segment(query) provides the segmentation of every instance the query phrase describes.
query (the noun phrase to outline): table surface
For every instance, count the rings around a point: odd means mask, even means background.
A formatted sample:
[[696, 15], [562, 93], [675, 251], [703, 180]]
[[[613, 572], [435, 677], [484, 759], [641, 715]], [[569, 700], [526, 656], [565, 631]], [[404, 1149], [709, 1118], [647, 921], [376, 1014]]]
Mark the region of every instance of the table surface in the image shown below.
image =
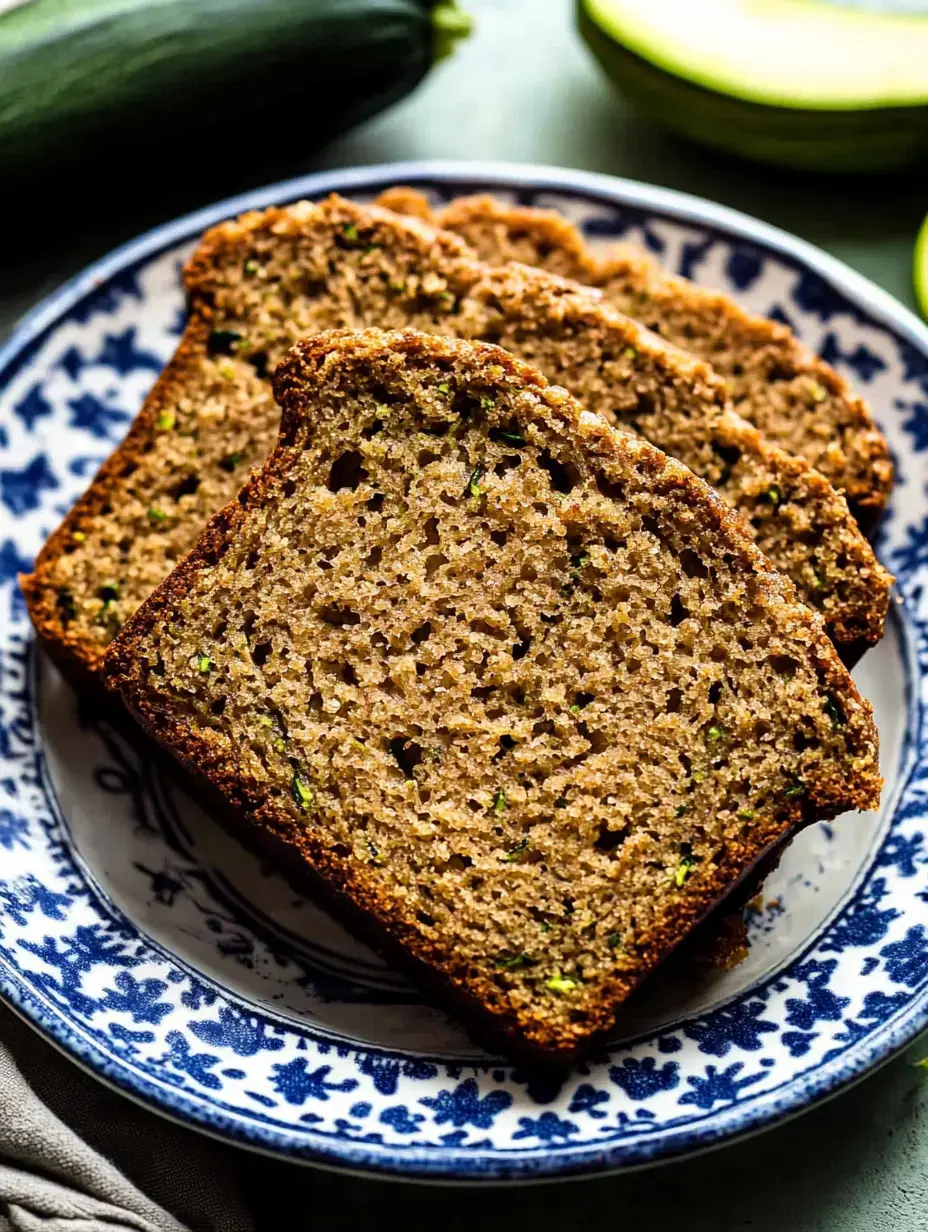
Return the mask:
[[[82, 211], [74, 182], [48, 187], [68, 224], [30, 228], [30, 212], [4, 193], [20, 241], [7, 247], [0, 287], [0, 339], [26, 309], [89, 261], [146, 228], [226, 194], [311, 170], [409, 159], [446, 158], [534, 162], [594, 170], [684, 190], [746, 211], [824, 247], [913, 307], [911, 256], [918, 224], [928, 207], [928, 179], [923, 170], [889, 178], [817, 177], [750, 165], [702, 151], [669, 136], [629, 110], [608, 86], [574, 32], [570, 0], [461, 0], [477, 21], [477, 32], [407, 100], [316, 154], [267, 161], [258, 154], [204, 167], [203, 175], [124, 186], [115, 172], [104, 201]], [[785, 1125], [746, 1141], [682, 1163], [606, 1180], [478, 1192], [392, 1185], [342, 1178], [243, 1156], [242, 1163], [262, 1229], [300, 1228], [293, 1211], [306, 1210], [306, 1226], [354, 1229], [385, 1208], [415, 1228], [439, 1218], [447, 1232], [471, 1228], [478, 1217], [493, 1231], [531, 1223], [551, 1229], [647, 1226], [650, 1232], [908, 1232], [924, 1229], [928, 1207], [928, 1071], [913, 1064], [928, 1048], [923, 1041], [849, 1092]]]

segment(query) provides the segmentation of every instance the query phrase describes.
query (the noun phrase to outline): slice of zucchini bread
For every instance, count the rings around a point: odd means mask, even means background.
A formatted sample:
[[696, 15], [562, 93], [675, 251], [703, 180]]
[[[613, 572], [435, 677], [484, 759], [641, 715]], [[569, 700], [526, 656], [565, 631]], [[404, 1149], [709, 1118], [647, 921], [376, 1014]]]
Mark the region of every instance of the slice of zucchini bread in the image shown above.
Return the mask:
[[877, 740], [871, 715], [815, 615], [760, 555], [738, 517], [692, 472], [643, 441], [617, 431], [501, 348], [417, 333], [325, 333], [297, 345], [277, 371], [276, 390], [283, 412], [279, 444], [237, 498], [212, 519], [200, 541], [127, 624], [106, 655], [110, 683], [151, 733], [294, 868], [310, 870], [351, 921], [495, 1028], [518, 1051], [566, 1062], [612, 1022], [618, 1004], [762, 855], [804, 823], [878, 802]]
[[577, 228], [557, 212], [510, 205], [490, 196], [463, 197], [432, 214], [427, 200], [413, 189], [397, 188], [380, 195], [380, 204], [416, 216], [461, 235], [484, 261], [494, 265], [517, 260], [602, 289], [609, 303], [674, 343], [705, 359], [725, 380], [736, 410], [773, 442], [806, 459], [846, 495], [852, 508], [865, 524], [873, 521], [888, 499], [892, 484], [892, 465], [887, 442], [873, 421], [866, 404], [833, 368], [803, 345], [786, 325], [746, 312], [730, 297], [668, 273], [642, 250], [620, 244], [603, 260], [591, 253]]
[[677, 350], [603, 304], [601, 295], [526, 266], [493, 270], [474, 260], [463, 240], [392, 212], [333, 198], [245, 216], [209, 231], [185, 271], [192, 312], [179, 347], [123, 442], [43, 550], [24, 586], [31, 617], [48, 650], [72, 679], [94, 680], [105, 647], [122, 624], [195, 541], [209, 516], [236, 494], [253, 466], [260, 465], [275, 440], [279, 420], [268, 377], [293, 340], [328, 328], [382, 325], [495, 341], [535, 363], [596, 411], [641, 433], [709, 480], [749, 521], [759, 544], [820, 611], [848, 661], [881, 636], [890, 583], [840, 497], [812, 468], [771, 446], [727, 408], [723, 384], [706, 364]]

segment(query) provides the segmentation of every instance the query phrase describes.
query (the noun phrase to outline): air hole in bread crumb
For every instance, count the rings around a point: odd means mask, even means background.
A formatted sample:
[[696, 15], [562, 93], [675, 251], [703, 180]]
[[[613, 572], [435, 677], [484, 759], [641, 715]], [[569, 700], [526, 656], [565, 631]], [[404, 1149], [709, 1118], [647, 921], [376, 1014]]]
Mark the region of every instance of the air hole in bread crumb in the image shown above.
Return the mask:
[[353, 626], [360, 623], [361, 618], [359, 613], [348, 607], [332, 604], [321, 608], [320, 616], [327, 623], [338, 627], [345, 626]]
[[420, 470], [433, 463], [441, 460], [441, 454], [431, 450], [420, 450], [417, 456], [417, 465]]
[[348, 685], [356, 687], [359, 682], [356, 672], [352, 665], [345, 663], [341, 669], [341, 679]]
[[448, 558], [442, 554], [432, 554], [425, 559], [425, 569], [427, 578], [431, 578], [436, 573], [439, 568], [448, 563]]
[[454, 396], [451, 405], [452, 412], [457, 415], [462, 423], [477, 425], [483, 418], [480, 399], [464, 391], [457, 391]]
[[737, 446], [729, 445], [725, 445], [716, 440], [712, 442], [712, 450], [730, 467], [735, 466], [739, 461], [741, 457], [741, 451]]
[[432, 631], [431, 623], [426, 621], [413, 631], [410, 636], [413, 643], [417, 645], [428, 639]]
[[531, 637], [527, 634], [521, 638], [521, 640], [513, 645], [511, 651], [511, 655], [514, 660], [519, 660], [525, 657], [531, 646]]
[[781, 361], [775, 361], [769, 368], [766, 373], [767, 380], [773, 383], [793, 380], [797, 376], [797, 372], [796, 368]]
[[196, 493], [200, 485], [200, 479], [196, 474], [191, 474], [186, 476], [182, 479], [170, 489], [169, 494], [175, 501], [179, 500], [185, 496], [192, 496]]
[[272, 646], [270, 642], [262, 642], [254, 647], [251, 653], [251, 657], [254, 664], [259, 668], [265, 665], [272, 652]]
[[655, 410], [655, 404], [654, 399], [649, 393], [640, 393], [638, 396], [634, 414], [636, 418], [640, 416], [646, 416], [654, 414]]
[[366, 564], [372, 566], [376, 566], [380, 564], [383, 553], [382, 547], [374, 545], [366, 556], [365, 561]]
[[681, 709], [683, 692], [678, 688], [673, 688], [669, 690], [667, 697], [666, 709], [668, 713], [679, 713]]
[[425, 542], [430, 545], [435, 545], [440, 542], [439, 525], [438, 517], [433, 517], [428, 518], [424, 525], [425, 537]]
[[603, 752], [610, 747], [610, 743], [605, 733], [599, 729], [589, 729], [585, 723], [580, 723], [577, 728], [590, 745], [589, 755], [598, 754]]
[[423, 761], [422, 747], [402, 734], [391, 739], [388, 746], [389, 752], [394, 758], [407, 780], [413, 778], [413, 769]]
[[629, 835], [623, 830], [612, 830], [604, 823], [599, 826], [599, 832], [593, 845], [596, 851], [614, 851], [621, 846]]
[[572, 464], [563, 462], [553, 457], [549, 450], [545, 449], [540, 454], [538, 460], [540, 466], [548, 472], [552, 488], [559, 493], [566, 494], [573, 490], [579, 480], [578, 472]]
[[708, 569], [696, 552], [691, 549], [684, 549], [680, 554], [680, 564], [687, 577], [694, 578], [706, 578], [710, 575]]
[[507, 532], [498, 530], [490, 532], [490, 538], [493, 543], [500, 547], [505, 546], [508, 537]]
[[798, 730], [793, 736], [793, 746], [796, 751], [800, 753], [810, 749], [816, 749], [819, 745], [819, 740], [813, 735]]
[[351, 450], [344, 453], [338, 457], [332, 465], [327, 485], [333, 493], [345, 489], [356, 490], [360, 483], [369, 476], [362, 464], [362, 457], [359, 451]]
[[507, 733], [500, 736], [498, 742], [499, 747], [497, 752], [492, 759], [495, 762], [500, 760], [509, 752], [516, 747], [516, 742], [512, 736]]
[[771, 655], [768, 660], [769, 664], [777, 674], [787, 678], [792, 678], [795, 674], [799, 666], [798, 661], [791, 656], [783, 655]]
[[220, 716], [222, 715], [225, 709], [227, 701], [226, 696], [221, 696], [211, 703], [210, 707], [210, 711], [213, 715]]
[[[602, 495], [613, 500], [620, 501], [624, 499], [626, 491], [626, 485], [620, 481], [612, 481], [604, 474], [600, 472], [596, 474], [596, 484], [599, 491]], [[611, 545], [607, 541], [607, 547]], [[615, 550], [614, 546], [610, 550]]]
[[677, 593], [676, 593], [671, 600], [670, 618], [670, 622], [673, 627], [677, 627], [690, 614]]
[[723, 685], [721, 681], [715, 681], [710, 687], [708, 697], [710, 704], [715, 705], [719, 702], [723, 689]]
[[496, 640], [500, 640], [504, 639], [506, 635], [506, 631], [490, 624], [481, 618], [473, 618], [468, 623], [471, 631], [480, 634], [494, 638]]

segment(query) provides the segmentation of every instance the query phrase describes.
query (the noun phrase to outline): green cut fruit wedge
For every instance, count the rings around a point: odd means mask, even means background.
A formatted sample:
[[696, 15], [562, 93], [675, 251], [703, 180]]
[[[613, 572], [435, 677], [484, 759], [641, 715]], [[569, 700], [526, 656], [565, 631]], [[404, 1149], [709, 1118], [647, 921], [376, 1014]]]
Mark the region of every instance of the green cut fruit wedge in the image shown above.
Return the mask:
[[928, 320], [928, 216], [926, 216], [916, 242], [914, 264], [914, 285], [916, 297], [923, 316]]
[[928, 0], [892, 0], [867, 5], [833, 0], [625, 0], [577, 0], [581, 34], [614, 84], [641, 108], [674, 129], [706, 144], [766, 161], [805, 168], [829, 170], [888, 169], [912, 160], [928, 149]]

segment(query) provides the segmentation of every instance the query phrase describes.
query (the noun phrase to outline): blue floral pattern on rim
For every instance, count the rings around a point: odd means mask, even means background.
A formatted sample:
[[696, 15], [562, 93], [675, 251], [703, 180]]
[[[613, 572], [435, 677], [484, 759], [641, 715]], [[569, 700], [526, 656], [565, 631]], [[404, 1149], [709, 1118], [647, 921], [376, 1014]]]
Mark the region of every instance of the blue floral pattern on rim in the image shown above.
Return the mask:
[[[179, 1118], [240, 1142], [336, 1166], [472, 1180], [599, 1171], [683, 1153], [773, 1121], [853, 1079], [928, 1024], [928, 857], [924, 835], [928, 781], [923, 715], [928, 648], [928, 505], [924, 455], [928, 449], [928, 332], [864, 281], [798, 242], [715, 206], [614, 179], [541, 169], [423, 166], [361, 169], [279, 185], [154, 232], [80, 277], [30, 316], [0, 358], [0, 990], [30, 1021], [104, 1079]], [[325, 930], [313, 908], [297, 903], [285, 921], [264, 906], [282, 895], [270, 872], [252, 865], [244, 887], [201, 847], [191, 806], [106, 723], [80, 709], [38, 660], [15, 578], [123, 432], [175, 343], [180, 323], [179, 264], [203, 226], [242, 209], [337, 190], [364, 198], [395, 181], [416, 182], [440, 199], [487, 187], [523, 202], [556, 206], [574, 218], [596, 245], [621, 237], [640, 241], [670, 267], [734, 293], [750, 306], [792, 324], [809, 344], [852, 377], [877, 408], [899, 462], [899, 484], [880, 544], [904, 600], [867, 684], [893, 677], [882, 707], [893, 724], [883, 813], [854, 835], [851, 822], [821, 829], [814, 848], [825, 907], [732, 994], [688, 995], [557, 1082], [478, 1053], [371, 954]], [[816, 877], [804, 867], [754, 921], [758, 948], [801, 919], [790, 904]], [[123, 834], [117, 876], [93, 837]]]

